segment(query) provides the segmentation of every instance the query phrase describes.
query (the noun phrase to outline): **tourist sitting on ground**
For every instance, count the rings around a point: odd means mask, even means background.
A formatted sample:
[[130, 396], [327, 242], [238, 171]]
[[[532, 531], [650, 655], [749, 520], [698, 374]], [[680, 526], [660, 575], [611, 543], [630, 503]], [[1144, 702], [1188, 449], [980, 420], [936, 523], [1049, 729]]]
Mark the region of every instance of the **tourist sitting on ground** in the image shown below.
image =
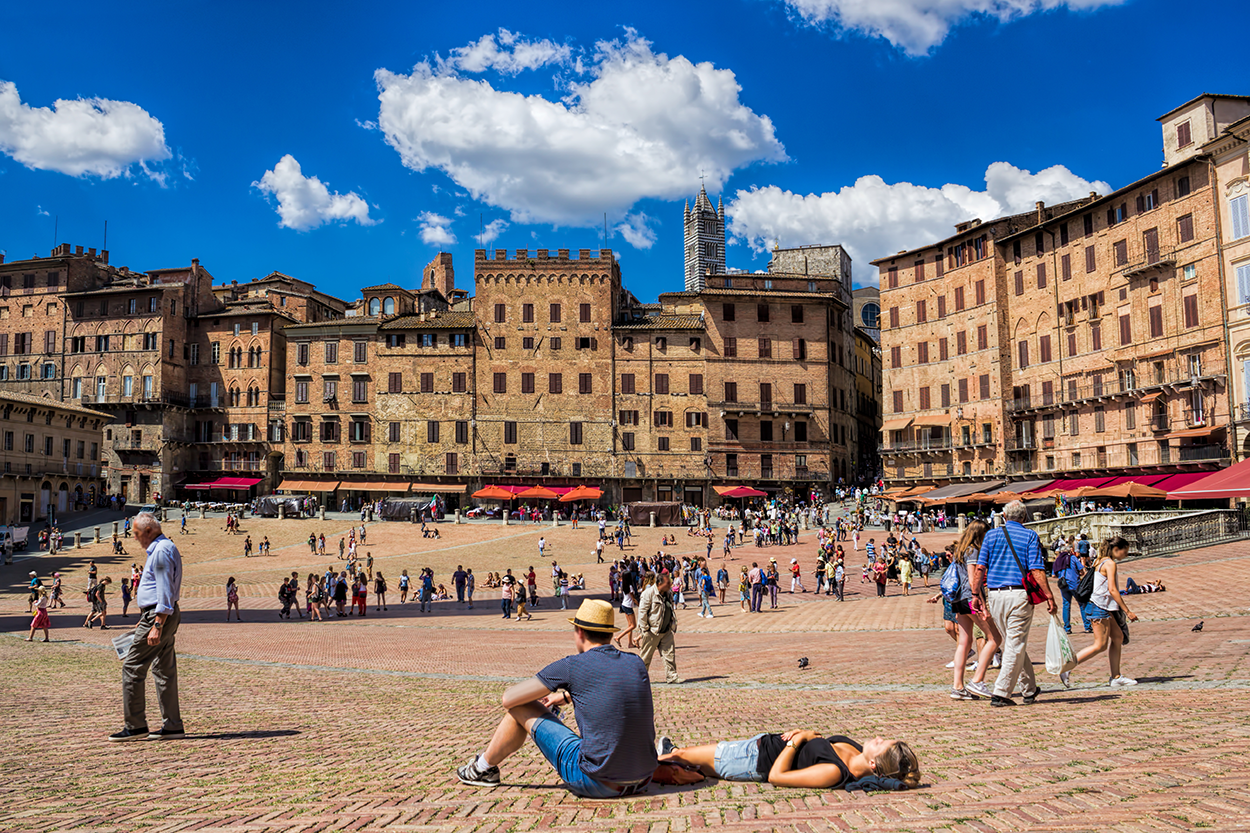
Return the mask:
[[672, 763], [697, 767], [707, 776], [733, 781], [766, 782], [779, 786], [826, 789], [841, 786], [868, 777], [896, 779], [905, 788], [919, 787], [920, 775], [917, 757], [906, 742], [875, 738], [862, 745], [844, 736], [837, 735], [826, 738], [811, 730], [793, 730], [782, 734], [760, 734], [748, 739], [684, 748], [672, 748], [668, 737], [661, 737], [659, 743], [666, 753], [659, 756], [660, 763]]
[[1153, 580], [1149, 580], [1144, 584], [1137, 584], [1133, 578], [1129, 577], [1126, 581], [1126, 588], [1123, 594], [1137, 594], [1157, 592], [1164, 592], [1166, 588], [1161, 580], [1157, 579]]
[[577, 573], [569, 587], [574, 590], [585, 590], [585, 579], [583, 573]]
[[[611, 798], [636, 793], [648, 784], [657, 765], [654, 743], [654, 716], [651, 686], [646, 667], [636, 654], [621, 652], [609, 642], [616, 629], [613, 608], [607, 601], [587, 599], [570, 621], [577, 653], [551, 663], [532, 678], [508, 688], [501, 701], [506, 712], [485, 750], [455, 772], [462, 783], [493, 788], [500, 785], [499, 765], [523, 746], [528, 735], [556, 770], [568, 791], [585, 798]], [[552, 710], [562, 704], [573, 704], [581, 737], [566, 726]]]
[[445, 585], [440, 583], [437, 588], [434, 598], [436, 600], [448, 600], [450, 597]]

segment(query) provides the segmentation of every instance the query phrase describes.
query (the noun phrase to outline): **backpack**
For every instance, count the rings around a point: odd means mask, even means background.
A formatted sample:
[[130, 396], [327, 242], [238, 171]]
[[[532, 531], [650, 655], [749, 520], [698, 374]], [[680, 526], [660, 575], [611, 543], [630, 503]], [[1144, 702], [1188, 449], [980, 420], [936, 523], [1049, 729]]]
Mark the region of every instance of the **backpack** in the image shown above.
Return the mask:
[[1070, 552], [1062, 552], [1056, 557], [1052, 566], [1052, 573], [1059, 574], [1067, 570], [1070, 564], [1071, 556]]
[[1092, 565], [1082, 576], [1076, 587], [1072, 592], [1074, 597], [1083, 605], [1089, 602], [1092, 597], [1096, 570]]
[[966, 569], [965, 565], [953, 562], [946, 569], [941, 578], [940, 587], [943, 597], [950, 602], [955, 602], [970, 594]]

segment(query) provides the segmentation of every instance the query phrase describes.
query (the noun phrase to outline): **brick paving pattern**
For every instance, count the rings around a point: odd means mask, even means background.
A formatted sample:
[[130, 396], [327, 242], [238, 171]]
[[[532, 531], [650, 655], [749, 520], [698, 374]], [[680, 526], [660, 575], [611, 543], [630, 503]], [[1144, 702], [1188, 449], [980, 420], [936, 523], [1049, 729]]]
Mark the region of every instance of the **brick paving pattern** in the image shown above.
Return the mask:
[[[1045, 632], [1041, 616], [1031, 639], [1044, 693], [1035, 706], [1000, 709], [948, 700], [950, 641], [940, 629], [940, 606], [925, 604], [925, 590], [880, 600], [860, 590], [855, 554], [847, 602], [782, 593], [779, 610], [750, 616], [727, 604], [709, 621], [681, 611], [678, 642], [683, 687], [656, 687], [657, 727], [684, 745], [795, 727], [907, 739], [920, 756], [926, 786], [917, 792], [869, 795], [714, 782], [699, 787], [654, 787], [640, 797], [598, 803], [569, 796], [531, 744], [502, 767], [505, 786], [492, 790], [462, 787], [451, 771], [483, 746], [498, 715], [501, 689], [572, 649], [566, 616], [545, 597], [532, 622], [503, 621], [495, 592], [483, 590], [473, 612], [444, 601], [432, 615], [390, 599], [387, 612], [316, 623], [277, 620], [276, 585], [284, 571], [305, 574], [333, 559], [309, 556], [304, 539], [311, 529], [346, 530], [346, 523], [247, 521], [254, 542], [266, 533], [275, 544], [273, 558], [241, 558], [242, 536], [225, 539], [218, 522], [194, 520], [191, 535], [174, 537], [186, 555], [186, 614], [179, 636], [182, 706], [191, 736], [177, 743], [109, 745], [103, 737], [120, 726], [119, 666], [107, 648], [109, 633], [79, 629], [85, 606], [81, 594], [67, 593], [70, 608], [54, 613], [53, 645], [26, 644], [23, 581], [27, 569], [62, 570], [68, 585], [85, 584], [86, 560], [95, 556], [102, 574], [120, 578], [134, 558], [104, 556], [102, 546], [2, 567], [0, 659], [5, 669], [0, 831], [476, 831], [581, 830], [673, 832], [716, 826], [732, 830], [1174, 831], [1250, 829], [1250, 694], [1248, 597], [1234, 590], [1250, 580], [1250, 544], [1236, 544], [1129, 563], [1125, 575], [1165, 579], [1170, 590], [1134, 600], [1140, 619], [1125, 650], [1124, 672], [1142, 681], [1134, 690], [1107, 689], [1105, 659], [1079, 668], [1067, 692], [1042, 670]], [[535, 542], [545, 534], [565, 569], [587, 572], [591, 594], [605, 589], [605, 568], [592, 563], [593, 530], [488, 524], [443, 527], [442, 541], [420, 539], [407, 524], [370, 525], [368, 546], [395, 588], [399, 569], [431, 565], [443, 581], [458, 562], [479, 573], [534, 565], [545, 581]], [[815, 549], [810, 533], [796, 547], [739, 550], [737, 560], [798, 557], [809, 574]], [[221, 586], [228, 574], [242, 581], [244, 623], [224, 622]], [[639, 529], [634, 553], [654, 547], [658, 533]], [[680, 537], [675, 551], [703, 552], [697, 541]], [[114, 594], [109, 619], [119, 626], [120, 601]], [[809, 656], [812, 667], [799, 672], [796, 657]], [[1201, 635], [1189, 630], [1198, 617], [1207, 622]]]

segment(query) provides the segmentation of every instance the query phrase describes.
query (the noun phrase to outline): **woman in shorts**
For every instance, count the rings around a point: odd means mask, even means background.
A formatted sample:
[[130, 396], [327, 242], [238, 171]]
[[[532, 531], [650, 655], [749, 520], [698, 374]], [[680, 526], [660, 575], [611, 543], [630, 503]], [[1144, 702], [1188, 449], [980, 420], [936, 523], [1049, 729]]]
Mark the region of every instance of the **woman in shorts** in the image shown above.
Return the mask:
[[[1122, 675], [1120, 665], [1124, 634], [1119, 622], [1120, 615], [1136, 622], [1137, 616], [1130, 611], [1117, 587], [1117, 563], [1128, 555], [1128, 544], [1124, 538], [1118, 536], [1103, 541], [1091, 569], [1095, 570], [1092, 596], [1083, 608], [1086, 619], [1092, 623], [1095, 642], [1076, 654], [1077, 666], [1108, 650], [1110, 673], [1109, 687], [1123, 687], [1136, 685], [1137, 681]], [[1065, 688], [1069, 683], [1070, 670], [1059, 674]]]
[[[909, 789], [920, 785], [919, 763], [909, 745], [902, 741], [874, 738], [862, 744], [844, 736], [837, 735], [826, 738], [812, 730], [793, 730], [782, 734], [760, 734], [746, 740], [726, 741], [702, 746], [672, 749], [659, 756], [659, 761], [697, 767], [707, 776], [731, 781], [766, 782], [779, 786], [826, 789], [833, 788], [870, 776], [896, 779]], [[661, 748], [668, 748], [672, 742], [663, 737], [659, 741]]]
[[622, 640], [626, 640], [626, 644], [629, 649], [638, 647], [633, 635], [636, 630], [637, 623], [635, 610], [637, 602], [637, 597], [633, 588], [623, 589], [619, 605], [619, 609], [626, 619], [627, 625], [614, 639], [617, 647], [621, 647]]

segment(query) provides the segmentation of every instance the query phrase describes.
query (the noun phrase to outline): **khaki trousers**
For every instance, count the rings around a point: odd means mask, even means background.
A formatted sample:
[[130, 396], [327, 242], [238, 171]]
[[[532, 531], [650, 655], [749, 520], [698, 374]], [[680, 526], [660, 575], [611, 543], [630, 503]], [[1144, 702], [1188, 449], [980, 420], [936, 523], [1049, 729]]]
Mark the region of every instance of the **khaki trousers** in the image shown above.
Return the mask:
[[653, 656], [658, 648], [665, 666], [666, 680], [671, 683], [678, 680], [675, 649], [674, 633], [670, 631], [661, 635], [652, 633], [643, 635], [640, 653], [640, 657], [649, 670]]
[[992, 590], [987, 592], [989, 612], [1003, 637], [1001, 669], [994, 686], [993, 694], [1003, 697], [1010, 697], [1019, 682], [1021, 694], [1032, 692], [1037, 688], [1032, 663], [1027, 653], [1027, 643], [1035, 606], [1029, 603], [1026, 590], [1015, 590]]
[[122, 669], [123, 687], [123, 707], [126, 728], [136, 730], [147, 728], [145, 686], [149, 667], [155, 681], [162, 720], [162, 728], [172, 731], [183, 731], [183, 724], [179, 707], [175, 639], [181, 617], [179, 608], [175, 606], [173, 613], [166, 618], [159, 643], [154, 647], [147, 644], [148, 633], [156, 620], [155, 608], [142, 613], [135, 631], [135, 639], [123, 661]]

